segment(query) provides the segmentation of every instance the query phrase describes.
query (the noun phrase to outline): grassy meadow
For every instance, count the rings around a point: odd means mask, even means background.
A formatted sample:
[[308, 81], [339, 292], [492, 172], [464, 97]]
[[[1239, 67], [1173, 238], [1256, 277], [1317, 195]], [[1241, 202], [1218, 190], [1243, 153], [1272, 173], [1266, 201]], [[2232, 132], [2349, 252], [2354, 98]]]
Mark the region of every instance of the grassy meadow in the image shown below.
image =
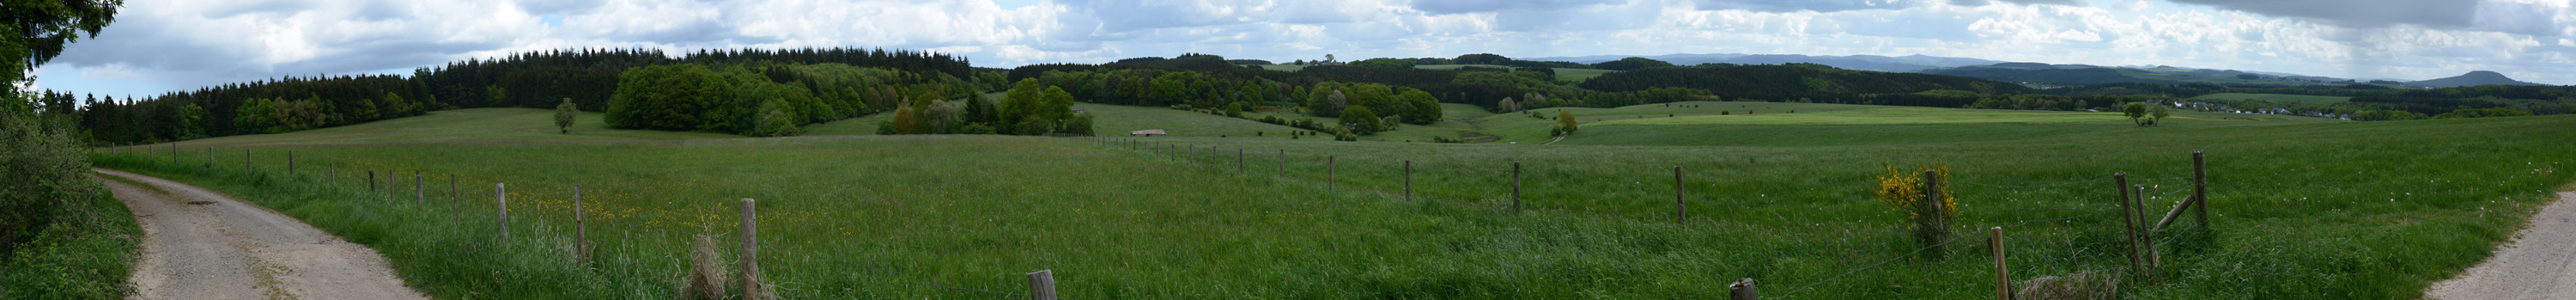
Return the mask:
[[2346, 102], [2353, 97], [2337, 96], [2322, 96], [2275, 94], [2225, 93], [2210, 94], [2192, 97], [2198, 99], [2225, 100], [2262, 100], [2276, 102], [2304, 102], [2312, 104], [2325, 104]]
[[[1051, 269], [1065, 298], [1715, 298], [1736, 278], [1756, 278], [1767, 299], [1982, 298], [1993, 295], [1989, 248], [1976, 240], [1986, 227], [2005, 226], [2014, 279], [2121, 268], [2125, 257], [2109, 174], [2126, 171], [2135, 184], [2157, 186], [2147, 210], [2159, 215], [2181, 198], [2192, 149], [2209, 151], [2212, 227], [2184, 221], [2159, 237], [2167, 262], [2155, 279], [2124, 284], [2126, 296], [2149, 299], [2304, 299], [2415, 298], [2426, 285], [2473, 265], [2575, 176], [2561, 170], [2576, 157], [2576, 116], [2364, 122], [2276, 118], [2245, 120], [2182, 111], [2164, 127], [2142, 128], [2094, 114], [1898, 108], [1877, 106], [1746, 102], [1696, 102], [1574, 111], [1588, 126], [1558, 145], [1538, 145], [1549, 121], [1513, 113], [1482, 115], [1452, 111], [1448, 122], [1403, 130], [1489, 132], [1521, 145], [1360, 142], [1181, 133], [1256, 130], [1270, 125], [1185, 111], [1083, 104], [1099, 116], [1101, 138], [982, 136], [822, 136], [747, 139], [679, 133], [511, 134], [546, 122], [470, 125], [403, 119], [315, 131], [190, 141], [177, 157], [101, 154], [98, 165], [197, 183], [277, 209], [385, 253], [408, 282], [440, 298], [671, 298], [687, 265], [684, 233], [731, 234], [739, 198], [759, 199], [761, 253], [764, 278], [787, 298], [1002, 298], [1006, 295], [922, 285], [1011, 292], [1025, 291], [1024, 272]], [[1914, 176], [1925, 165], [1947, 166], [1961, 212], [1951, 229], [1968, 238], [1922, 255], [1898, 212], [1871, 199], [1879, 175]], [[410, 197], [368, 193], [351, 174], [360, 169], [459, 177], [461, 194], [410, 205]], [[570, 186], [581, 185], [598, 250], [589, 264], [569, 258]], [[516, 240], [493, 242], [492, 184], [507, 183]], [[1689, 221], [1674, 221], [1675, 173], [1682, 174]], [[1172, 137], [1126, 138], [1115, 133], [1149, 127], [1176, 131]], [[301, 175], [278, 173], [286, 150], [295, 150]], [[1514, 163], [1521, 164], [1521, 212], [1512, 211]], [[258, 171], [241, 171], [239, 147], [249, 147]], [[317, 178], [318, 166], [338, 166], [339, 178]], [[411, 142], [365, 138], [406, 132]], [[201, 146], [224, 146], [206, 163]], [[1405, 196], [1408, 161], [1414, 197]]]
[[[1557, 80], [1562, 82], [1579, 83], [1606, 74], [1618, 72], [1614, 70], [1564, 68], [1555, 68]], [[1450, 65], [1418, 65], [1414, 68], [1423, 69], [1452, 70], [1472, 66], [1477, 67], [1507, 69], [1515, 67], [1496, 65], [1473, 64], [1452, 64]], [[1272, 64], [1274, 65], [1260, 65], [1264, 70], [1290, 72], [1298, 72], [1307, 66], [1300, 65]]]

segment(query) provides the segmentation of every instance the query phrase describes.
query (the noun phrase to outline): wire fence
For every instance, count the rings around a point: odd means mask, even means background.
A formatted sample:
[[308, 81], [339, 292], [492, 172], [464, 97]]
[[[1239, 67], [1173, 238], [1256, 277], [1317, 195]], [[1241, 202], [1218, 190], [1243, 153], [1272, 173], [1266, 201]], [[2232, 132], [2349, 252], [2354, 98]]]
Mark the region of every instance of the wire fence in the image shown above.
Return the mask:
[[[1903, 210], [1891, 208], [1858, 209], [1843, 205], [1822, 206], [1769, 203], [1720, 201], [1688, 193], [1689, 186], [1664, 186], [1682, 190], [1662, 189], [1655, 193], [1672, 192], [1679, 194], [1642, 194], [1590, 193], [1537, 189], [1528, 184], [1533, 180], [1589, 179], [1593, 182], [1627, 182], [1610, 186], [1592, 185], [1586, 189], [1633, 187], [1625, 184], [1651, 184], [1664, 178], [1674, 178], [1677, 184], [1693, 184], [1793, 188], [1875, 187], [1883, 184], [1874, 180], [1845, 183], [1820, 182], [1792, 183], [1747, 181], [1687, 176], [1674, 169], [1674, 173], [1620, 174], [1542, 169], [1523, 169], [1521, 164], [1491, 169], [1458, 169], [1454, 166], [1432, 167], [1408, 164], [1405, 170], [1391, 171], [1380, 165], [1346, 165], [1328, 160], [1325, 172], [1345, 174], [1404, 172], [1406, 180], [1402, 189], [1409, 192], [1416, 188], [1433, 188], [1474, 193], [1510, 192], [1517, 207], [1524, 206], [1528, 209], [1632, 219], [1686, 218], [1677, 206], [1674, 215], [1659, 215], [1598, 209], [1580, 205], [1548, 204], [1521, 204], [1522, 198], [1572, 200], [1615, 200], [1660, 201], [1679, 198], [1689, 200], [1674, 205], [1688, 203], [1755, 208], [1769, 208], [1826, 212], [1904, 214]], [[2005, 229], [2057, 224], [2105, 217], [2109, 213], [2148, 209], [2115, 203], [2055, 207], [1983, 208], [1957, 209], [1950, 213], [2015, 215], [2057, 212], [2076, 212], [2076, 214], [2001, 220], [1992, 228]], [[2148, 190], [2101, 193], [2101, 197], [2132, 194], [2139, 199], [2161, 199], [2205, 187], [2205, 177], [2182, 176], [2158, 178], [2129, 178], [2121, 189], [2154, 189], [2155, 182], [2195, 180], [2179, 188], [2150, 195]], [[2122, 182], [2111, 179], [2012, 184], [1951, 180], [1931, 182], [1954, 188], [1970, 187], [2015, 190], [2059, 189]], [[1884, 234], [1918, 234], [1922, 230], [1893, 230], [1784, 225], [1766, 225], [1740, 222], [1704, 221], [1699, 223], [1785, 231]], [[1959, 235], [1943, 241], [1804, 285], [1780, 296], [1787, 299], [1821, 285], [1935, 249], [1972, 235]], [[1451, 178], [1435, 183], [1416, 182], [1411, 173], [1491, 175], [1492, 184], [1471, 184]], [[1283, 149], [1270, 151], [1276, 169], [1264, 171], [1290, 175], [1289, 156], [1308, 157], [1339, 157], [1331, 154], [1292, 153]], [[1358, 186], [1348, 180], [1328, 174], [1308, 177], [1322, 179], [1335, 186]], [[1155, 142], [1130, 141], [1124, 144], [1150, 150]], [[2181, 239], [2167, 238], [2148, 247], [2167, 246]], [[2205, 228], [2198, 224], [2183, 229]]]
[[[1400, 169], [1379, 165], [1359, 166], [1328, 162], [1338, 155], [1297, 153], [1284, 150], [1260, 151], [1214, 147], [1156, 145], [1150, 142], [1118, 143], [1149, 156], [1160, 156], [1180, 162], [1251, 174], [1277, 174], [1292, 178], [1322, 178], [1328, 185], [1345, 186], [1338, 174], [1402, 174], [1407, 180], [1403, 188], [1348, 186], [1390, 192], [1399, 191], [1416, 194], [1414, 188], [1439, 188], [1441, 194], [1510, 192], [1517, 207], [1524, 198], [1597, 200], [1684, 201], [1673, 205], [1696, 204], [1754, 208], [1768, 208], [1828, 212], [1903, 214], [1901, 210], [1887, 208], [1871, 209], [1849, 208], [1850, 204], [1821, 206], [1774, 203], [1722, 201], [1688, 193], [1688, 183], [1776, 187], [1856, 187], [1881, 185], [1873, 180], [1856, 183], [1774, 183], [1687, 177], [1676, 170], [1674, 174], [1634, 175], [1552, 170], [1524, 170], [1518, 166], [1491, 170], [1420, 166]], [[1679, 194], [1605, 194], [1536, 189], [1524, 185], [1535, 173], [1551, 179], [1587, 178], [1597, 181], [1624, 181], [1651, 186], [1668, 177], [1678, 181], [1665, 187], [1679, 189], [1649, 189], [1657, 193], [1674, 192]], [[1952, 213], [2026, 214], [2076, 210], [2081, 214], [1998, 221], [1996, 228], [2015, 228], [2101, 217], [2105, 213], [2124, 211], [2118, 204], [2096, 204], [2064, 207], [2040, 207], [1956, 210]], [[1783, 231], [1883, 234], [1912, 234], [1924, 231], [1762, 224], [1726, 221], [1703, 217], [1696, 224], [1735, 226]], [[1673, 215], [1648, 214], [1561, 203], [1529, 203], [1529, 209], [1637, 219], [1687, 218], [1677, 210]], [[1961, 235], [1878, 262], [1846, 271], [1819, 281], [1809, 283], [1782, 295], [1784, 299], [1820, 285], [1940, 247], [1972, 235]], [[780, 250], [841, 265], [902, 277], [913, 275], [887, 268], [760, 241], [750, 241], [758, 248]], [[2116, 180], [2077, 180], [2031, 184], [2001, 184], [1965, 181], [1939, 181], [1944, 185], [2008, 189], [2046, 189], [2085, 184], [2112, 183]], [[742, 238], [723, 233], [705, 234], [650, 226], [616, 218], [600, 218], [613, 228], [636, 232], [717, 238]], [[958, 291], [1010, 296], [1029, 296], [1025, 294], [887, 277], [890, 282]], [[1435, 181], [1414, 182], [1412, 172], [1474, 175], [1469, 177], [1497, 181], [1489, 184], [1473, 184], [1450, 177]], [[2139, 190], [2136, 197], [2160, 199], [2195, 190], [2197, 182], [2150, 196]], [[1312, 162], [1289, 159], [1292, 155], [1300, 158], [1327, 157], [1323, 176], [1314, 176]], [[361, 181], [354, 174], [340, 174], [336, 165], [320, 176], [332, 180]], [[446, 197], [460, 205], [449, 206], [452, 210], [467, 211], [451, 177], [451, 186]], [[2127, 179], [2132, 183], [2198, 179], [2191, 176], [2164, 178]], [[376, 188], [376, 179], [369, 177], [365, 183], [370, 190], [394, 195], [396, 188]], [[428, 185], [416, 182], [415, 196], [426, 198]], [[2164, 247], [2182, 239], [2167, 237], [2149, 247]], [[2178, 230], [2204, 229], [2205, 224], [2195, 224]], [[2139, 189], [2149, 185], [2137, 184], [2123, 189]], [[208, 166], [214, 165], [211, 149]], [[244, 168], [250, 168], [246, 153]], [[387, 176], [389, 186], [396, 176]], [[1202, 149], [1205, 156], [1192, 155]], [[1237, 152], [1229, 159], [1225, 152]], [[1274, 161], [1259, 161], [1266, 156]], [[1654, 181], [1634, 181], [1649, 178]]]

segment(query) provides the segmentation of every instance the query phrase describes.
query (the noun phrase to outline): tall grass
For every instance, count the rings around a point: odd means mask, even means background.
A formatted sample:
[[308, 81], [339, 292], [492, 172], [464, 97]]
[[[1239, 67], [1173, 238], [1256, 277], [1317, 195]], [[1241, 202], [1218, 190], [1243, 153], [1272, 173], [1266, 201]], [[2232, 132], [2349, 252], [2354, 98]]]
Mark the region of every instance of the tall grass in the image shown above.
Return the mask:
[[[100, 165], [193, 181], [287, 212], [387, 253], [412, 283], [439, 297], [670, 297], [684, 273], [686, 234], [610, 224], [616, 222], [689, 233], [731, 233], [735, 199], [760, 198], [765, 279], [790, 298], [970, 298], [1022, 290], [1021, 273], [1051, 268], [1067, 298], [1712, 298], [1735, 278], [1757, 278], [1769, 296], [1798, 290], [1798, 298], [1968, 298], [1992, 294], [1985, 247], [1962, 240], [1946, 248], [1948, 260], [1922, 259], [1900, 213], [1871, 200], [1879, 164], [1948, 163], [1954, 183], [1961, 214], [1952, 231], [2008, 225], [2010, 261], [2018, 278], [2120, 267], [2126, 250], [2116, 215], [2098, 213], [2117, 195], [2103, 178], [2120, 171], [2171, 192], [2190, 172], [2188, 150], [2210, 150], [2214, 229], [2160, 239], [2168, 257], [2163, 277], [2125, 292], [2140, 298], [2412, 298], [2428, 283], [2473, 264], [2571, 176], [2558, 170], [2574, 156], [2576, 118], [2534, 117], [2429, 121], [2161, 128], [1969, 143], [1794, 147], [1560, 146], [1315, 142], [1272, 139], [1155, 138], [1189, 145], [1176, 152], [1123, 144], [1120, 140], [985, 136], [938, 136], [667, 141], [323, 146], [260, 149], [261, 170], [276, 170], [277, 150], [295, 149], [308, 175], [322, 165], [464, 176], [463, 218], [444, 206], [386, 202], [349, 182], [205, 168], [192, 156], [178, 163], [102, 158]], [[601, 252], [590, 270], [564, 255], [569, 185], [582, 184]], [[509, 182], [517, 241], [493, 245], [489, 213], [492, 182]], [[1673, 166], [1683, 166], [1694, 223], [1671, 223]], [[1510, 212], [1510, 167], [1522, 162], [1524, 212]], [[1410, 160], [1419, 201], [1403, 201], [1401, 163]], [[1235, 149], [1248, 150], [1247, 172], [1239, 172]], [[1278, 176], [1278, 151], [1288, 153], [1287, 176]], [[1329, 184], [1321, 157], [1337, 157]], [[2179, 197], [2149, 201], [2159, 213]]]

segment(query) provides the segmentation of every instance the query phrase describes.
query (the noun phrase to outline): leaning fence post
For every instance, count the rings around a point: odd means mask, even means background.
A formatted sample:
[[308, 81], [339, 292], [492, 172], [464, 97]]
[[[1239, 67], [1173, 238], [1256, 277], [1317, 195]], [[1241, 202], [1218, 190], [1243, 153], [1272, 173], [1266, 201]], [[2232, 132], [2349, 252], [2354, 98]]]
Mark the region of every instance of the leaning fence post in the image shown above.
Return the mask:
[[2195, 190], [2192, 197], [2196, 219], [2205, 228], [2209, 226], [2207, 207], [2210, 200], [2207, 196], [2207, 184], [2206, 180], [2207, 174], [2205, 166], [2205, 158], [2202, 150], [2194, 150], [2192, 154], [2194, 173], [2193, 185]]
[[1686, 224], [1687, 209], [1685, 200], [1686, 196], [1686, 191], [1684, 181], [1684, 177], [1681, 166], [1675, 166], [1674, 169], [1676, 201], [1676, 224]]
[[742, 283], [743, 299], [765, 299], [761, 294], [759, 280], [760, 274], [757, 262], [758, 258], [757, 251], [755, 203], [753, 199], [746, 198], [741, 200], [741, 230], [742, 236], [741, 255]]
[[1057, 294], [1055, 290], [1055, 285], [1050, 270], [1040, 270], [1027, 274], [1030, 287], [1030, 295], [1033, 300], [1057, 300]]
[[1404, 181], [1404, 186], [1405, 200], [1409, 201], [1413, 200], [1413, 187], [1411, 179], [1411, 165], [1409, 160], [1406, 160], [1403, 167], [1404, 171], [1403, 177]]
[[2131, 199], [2137, 208], [2138, 220], [2141, 226], [2138, 232], [2140, 243], [2144, 245], [2142, 258], [2145, 262], [2147, 270], [2156, 270], [2161, 268], [2160, 258], [2153, 239], [2153, 228], [2146, 227], [2147, 220], [2144, 214], [2144, 196], [2147, 192], [2146, 187], [2142, 185], [2137, 188]]
[[1512, 175], [1512, 208], [1514, 212], [1522, 211], [1522, 172], [1521, 163], [1514, 161]]
[[2130, 187], [2127, 183], [2125, 172], [2119, 172], [2114, 175], [2116, 189], [2120, 192], [2118, 201], [2121, 206], [2124, 223], [2124, 233], [2129, 244], [2130, 252], [2128, 256], [2131, 270], [2135, 271], [2143, 271], [2139, 255], [2139, 247], [2137, 238], [2138, 222], [2133, 205], [2130, 200]]
[[376, 172], [372, 169], [367, 171], [368, 176], [367, 179], [367, 186], [370, 192], [373, 192], [378, 190], [376, 183], [375, 176]]
[[506, 244], [509, 238], [508, 213], [506, 191], [506, 183], [496, 183], [496, 195], [497, 223], [499, 226], [502, 242]]
[[1998, 296], [1998, 300], [2012, 300], [2013, 294], [2012, 284], [2008, 271], [2002, 232], [2002, 227], [1990, 227], [1990, 245], [1994, 262]]
[[1755, 282], [1752, 278], [1743, 278], [1728, 285], [1729, 291], [1729, 300], [1757, 300], [1760, 298]]

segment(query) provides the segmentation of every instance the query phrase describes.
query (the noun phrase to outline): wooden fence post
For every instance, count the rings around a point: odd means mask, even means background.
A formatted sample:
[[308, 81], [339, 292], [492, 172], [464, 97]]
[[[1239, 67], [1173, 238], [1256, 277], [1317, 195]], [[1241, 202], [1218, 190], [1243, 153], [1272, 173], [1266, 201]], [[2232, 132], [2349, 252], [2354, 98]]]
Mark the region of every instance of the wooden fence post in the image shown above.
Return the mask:
[[1522, 170], [1520, 162], [1514, 162], [1512, 172], [1512, 208], [1514, 212], [1522, 211]]
[[1027, 275], [1030, 287], [1030, 295], [1033, 300], [1058, 300], [1054, 282], [1050, 270], [1039, 270], [1028, 274]]
[[575, 236], [576, 240], [575, 247], [577, 257], [587, 260], [589, 252], [589, 245], [586, 238], [586, 211], [584, 210], [580, 186], [576, 184], [572, 186], [572, 202], [575, 214], [576, 228]]
[[451, 173], [449, 177], [451, 185], [450, 193], [450, 197], [452, 220], [461, 220], [461, 197], [459, 191], [455, 174]]
[[2115, 187], [2120, 192], [2118, 201], [2121, 206], [2124, 223], [2124, 233], [2129, 244], [2130, 252], [2128, 256], [2130, 261], [2130, 267], [2133, 272], [2143, 271], [2143, 266], [2140, 262], [2138, 238], [2137, 232], [2139, 226], [2133, 205], [2130, 200], [2130, 187], [2127, 183], [2125, 172], [2119, 172], [2114, 174]]
[[506, 183], [496, 183], [496, 195], [497, 223], [500, 229], [500, 235], [505, 246], [509, 238], [508, 213], [506, 191]]
[[367, 186], [370, 192], [378, 191], [375, 178], [376, 171], [372, 169], [367, 171]]
[[1686, 191], [1681, 166], [1675, 166], [1673, 169], [1675, 178], [1676, 222], [1677, 225], [1686, 224], [1687, 208], [1684, 200]]
[[2207, 195], [2206, 171], [2204, 154], [2202, 150], [2193, 150], [2192, 156], [2194, 171], [2194, 193], [2192, 197], [2196, 219], [2204, 228], [2209, 226], [2207, 207], [2210, 201]]
[[2140, 242], [2143, 246], [2143, 259], [2148, 270], [2157, 270], [2161, 268], [2160, 258], [2153, 239], [2154, 233], [2153, 229], [2146, 226], [2147, 219], [2144, 213], [2143, 198], [2148, 191], [2144, 185], [2135, 186], [2136, 190], [2131, 200], [2138, 209], [2136, 211], [2141, 228], [2138, 232]]
[[746, 198], [741, 200], [741, 231], [742, 235], [741, 254], [741, 266], [743, 299], [765, 299], [761, 294], [759, 281], [760, 273], [757, 263], [758, 257], [757, 252], [758, 248], [756, 236], [756, 229], [757, 223], [753, 199]]
[[1405, 200], [1408, 201], [1413, 200], [1413, 187], [1411, 179], [1411, 165], [1409, 160], [1405, 160], [1403, 168], [1404, 174], [1403, 173]]
[[1327, 176], [1328, 191], [1333, 190], [1337, 188], [1334, 177], [1335, 177], [1335, 164], [1336, 156], [1332, 155], [1328, 155], [1328, 178]]
[[244, 170], [249, 171], [253, 170], [252, 161], [253, 163], [252, 150], [245, 147], [244, 152]]
[[1990, 228], [1990, 246], [1994, 262], [1998, 296], [1998, 300], [2013, 300], [2013, 290], [2008, 271], [2001, 226]]
[[292, 150], [288, 150], [286, 153], [285, 166], [286, 171], [290, 176], [295, 175], [296, 169], [295, 171], [294, 156]]
[[423, 182], [422, 174], [416, 170], [415, 173], [415, 205], [425, 205], [425, 189]]
[[1924, 195], [1922, 203], [1922, 210], [1928, 214], [1920, 225], [1928, 228], [1922, 229], [1928, 238], [1924, 242], [1931, 250], [1924, 255], [1936, 259], [1946, 256], [1946, 247], [1939, 243], [1948, 240], [1948, 236], [1943, 199], [1939, 183], [1939, 174], [1937, 170], [1925, 170], [1923, 173]]
[[1743, 278], [1728, 285], [1729, 291], [1729, 300], [1758, 300], [1760, 297], [1754, 280], [1750, 278]]

